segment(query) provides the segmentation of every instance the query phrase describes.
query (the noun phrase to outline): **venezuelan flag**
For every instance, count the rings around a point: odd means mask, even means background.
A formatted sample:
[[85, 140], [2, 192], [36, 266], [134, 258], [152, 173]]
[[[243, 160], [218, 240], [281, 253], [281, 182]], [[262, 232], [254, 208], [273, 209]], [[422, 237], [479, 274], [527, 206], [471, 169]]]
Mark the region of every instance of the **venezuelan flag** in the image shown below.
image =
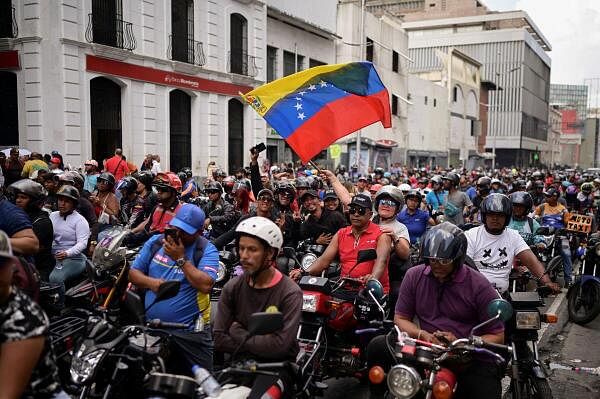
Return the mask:
[[354, 62], [350, 63], [318, 66], [271, 82], [242, 95], [258, 114], [262, 116], [286, 141], [301, 159], [305, 163], [336, 140], [380, 120], [385, 128], [391, 128], [391, 117], [389, 95], [371, 62]]

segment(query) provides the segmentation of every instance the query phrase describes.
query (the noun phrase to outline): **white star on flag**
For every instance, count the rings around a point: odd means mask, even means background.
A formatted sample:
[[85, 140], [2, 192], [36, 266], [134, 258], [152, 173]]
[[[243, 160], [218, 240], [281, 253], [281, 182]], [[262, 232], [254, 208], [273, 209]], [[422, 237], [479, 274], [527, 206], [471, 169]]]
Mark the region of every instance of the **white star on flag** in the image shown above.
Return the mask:
[[298, 101], [302, 101], [302, 98], [300, 97], [295, 97], [295, 100]]
[[303, 120], [305, 119], [305, 117], [304, 113], [298, 113], [298, 119]]
[[319, 82], [320, 86], [321, 87], [327, 87], [327, 83], [324, 81], [322, 80]]
[[301, 96], [305, 96], [303, 95], [306, 94], [306, 91], [302, 91], [297, 94], [300, 94]]
[[311, 85], [307, 88], [312, 91], [316, 90], [316, 86], [315, 85]]
[[297, 109], [296, 110], [302, 109], [302, 104], [298, 103], [297, 102], [295, 106], [293, 106]]

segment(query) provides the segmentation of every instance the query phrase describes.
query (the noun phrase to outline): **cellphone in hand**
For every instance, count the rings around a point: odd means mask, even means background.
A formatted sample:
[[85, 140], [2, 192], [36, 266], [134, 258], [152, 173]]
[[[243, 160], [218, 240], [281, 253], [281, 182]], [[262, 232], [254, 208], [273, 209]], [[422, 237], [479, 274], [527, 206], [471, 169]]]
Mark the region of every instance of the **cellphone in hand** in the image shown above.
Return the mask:
[[173, 241], [178, 242], [179, 240], [179, 233], [177, 229], [173, 228], [165, 228], [164, 233], [165, 238], [170, 237]]
[[260, 143], [255, 146], [251, 148], [251, 151], [255, 153], [260, 153], [266, 150], [266, 146], [264, 142], [262, 143]]

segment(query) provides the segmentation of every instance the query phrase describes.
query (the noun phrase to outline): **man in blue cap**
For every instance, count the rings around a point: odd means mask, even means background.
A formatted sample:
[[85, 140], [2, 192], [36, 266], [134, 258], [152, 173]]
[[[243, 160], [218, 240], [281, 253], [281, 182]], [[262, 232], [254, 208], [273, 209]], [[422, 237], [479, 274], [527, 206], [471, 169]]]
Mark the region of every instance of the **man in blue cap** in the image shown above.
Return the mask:
[[148, 310], [146, 316], [147, 320], [158, 319], [164, 322], [183, 323], [189, 325], [187, 329], [173, 331], [176, 356], [180, 355], [183, 361], [169, 361], [170, 364], [183, 366], [183, 370], [175, 370], [189, 374], [192, 365], [196, 364], [209, 370], [212, 369], [213, 344], [209, 325], [210, 317], [210, 293], [217, 275], [219, 256], [216, 247], [202, 236], [205, 214], [200, 208], [191, 204], [183, 204], [163, 234], [154, 235], [147, 241], [134, 262], [129, 273], [129, 280], [138, 287], [148, 290], [145, 297], [146, 308], [153, 302], [161, 283], [168, 280], [177, 280], [182, 283], [178, 294], [172, 298], [158, 302]]

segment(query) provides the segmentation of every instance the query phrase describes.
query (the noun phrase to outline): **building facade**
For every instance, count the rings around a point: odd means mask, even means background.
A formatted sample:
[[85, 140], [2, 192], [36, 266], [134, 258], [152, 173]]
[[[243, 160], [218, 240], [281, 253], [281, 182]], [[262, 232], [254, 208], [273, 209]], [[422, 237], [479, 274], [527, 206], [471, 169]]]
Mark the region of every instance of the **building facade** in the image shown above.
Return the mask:
[[549, 106], [549, 137], [548, 144], [543, 153], [541, 159], [542, 163], [549, 165], [562, 164], [560, 140], [562, 123], [562, 115], [559, 110], [552, 106]]
[[[405, 162], [408, 137], [407, 125], [410, 102], [407, 98], [408, 88], [408, 39], [397, 18], [387, 14], [378, 17], [368, 12], [364, 11], [364, 34], [361, 38], [361, 9], [355, 1], [340, 1], [338, 5], [337, 20], [337, 35], [341, 38], [336, 41], [336, 62], [340, 63], [366, 60], [372, 62], [389, 93], [391, 103], [392, 129], [384, 129], [379, 122], [361, 130], [360, 161], [361, 169], [380, 167], [387, 168], [393, 162]], [[340, 140], [342, 147], [342, 162], [352, 167], [357, 165], [356, 152], [356, 135], [352, 135]], [[361, 48], [365, 54], [361, 56]], [[364, 47], [360, 46], [363, 41]]]
[[[265, 82], [266, 30], [267, 15], [265, 3], [261, 1], [209, 0], [157, 1], [88, 0], [42, 1], [13, 0], [9, 13], [19, 32], [0, 39], [0, 86], [10, 86], [11, 97], [6, 101], [16, 101], [16, 130], [2, 134], [0, 145], [18, 145], [44, 154], [56, 149], [65, 155], [65, 161], [75, 166], [92, 157], [101, 160], [111, 155], [116, 147], [122, 147], [129, 160], [139, 164], [146, 153], [159, 154], [163, 169], [177, 170], [190, 165], [196, 175], [205, 175], [210, 160], [232, 172], [248, 162], [248, 147], [265, 140], [265, 122], [239, 100], [239, 93], [248, 91]], [[7, 11], [2, 9], [0, 20]]]
[[439, 69], [441, 65], [437, 52], [446, 52], [453, 47], [481, 63], [481, 80], [490, 82], [497, 86], [497, 90], [489, 92], [488, 123], [486, 142], [488, 151], [496, 153], [496, 166], [527, 165], [532, 163], [536, 154], [546, 145], [547, 137], [550, 72], [551, 61], [547, 53], [551, 46], [528, 15], [521, 11], [482, 14], [421, 20], [401, 24], [409, 36], [409, 55], [415, 62], [409, 65], [411, 72], [418, 73]]

